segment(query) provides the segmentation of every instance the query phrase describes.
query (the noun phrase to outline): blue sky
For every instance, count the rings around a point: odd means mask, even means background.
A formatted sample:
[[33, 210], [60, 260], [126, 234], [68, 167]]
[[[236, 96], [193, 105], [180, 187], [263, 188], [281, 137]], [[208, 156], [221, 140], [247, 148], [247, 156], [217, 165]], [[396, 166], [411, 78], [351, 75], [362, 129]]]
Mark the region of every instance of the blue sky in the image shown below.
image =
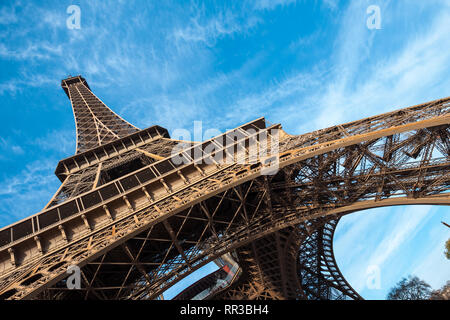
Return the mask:
[[[215, 128], [222, 131], [262, 116], [273, 123], [280, 122], [288, 133], [297, 134], [432, 100], [450, 95], [450, 2], [445, 0], [347, 1], [283, 1], [279, 0], [240, 1], [44, 1], [0, 1], [0, 183], [0, 227], [41, 210], [60, 185], [53, 173], [57, 161], [75, 152], [75, 126], [69, 102], [60, 85], [60, 80], [69, 75], [83, 74], [93, 90], [110, 108], [141, 129], [157, 123], [172, 131], [178, 128], [193, 130], [193, 121], [202, 121], [204, 129]], [[444, 244], [450, 233], [439, 221], [449, 219], [448, 208], [416, 206], [370, 210], [353, 214], [342, 219], [335, 238], [335, 252], [340, 268], [351, 284], [367, 298], [383, 299], [389, 289], [403, 276], [414, 273], [437, 288], [450, 278], [450, 262], [443, 256]], [[67, 7], [74, 4], [81, 8], [81, 29], [67, 29]], [[368, 5], [380, 6], [381, 29], [367, 29]], [[380, 289], [367, 288], [367, 269], [376, 266], [380, 271]]]

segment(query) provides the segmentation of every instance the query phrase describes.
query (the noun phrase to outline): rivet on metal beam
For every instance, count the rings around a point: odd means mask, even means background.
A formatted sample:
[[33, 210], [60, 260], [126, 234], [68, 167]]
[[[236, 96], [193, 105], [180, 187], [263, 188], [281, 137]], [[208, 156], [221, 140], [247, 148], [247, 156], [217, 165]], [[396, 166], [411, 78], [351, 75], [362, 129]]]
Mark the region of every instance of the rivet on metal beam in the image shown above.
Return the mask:
[[59, 229], [64, 240], [66, 241], [68, 240], [67, 235], [66, 233], [63, 225], [59, 225], [58, 228]]
[[199, 164], [194, 163], [194, 166], [199, 172], [202, 176], [204, 176], [207, 174], [202, 170], [204, 169], [202, 169], [197, 165]]
[[91, 227], [86, 216], [83, 214], [82, 213], [81, 218], [82, 218], [85, 225], [90, 231], [91, 229]]
[[165, 183], [164, 179], [160, 179], [160, 181], [163, 185], [167, 192], [171, 192], [171, 190], [167, 184]]
[[142, 187], [141, 190], [143, 191], [149, 202], [152, 202], [154, 200], [148, 192], [146, 188], [144, 187]]
[[43, 251], [41, 242], [39, 237], [37, 236], [35, 236], [34, 239], [35, 241], [39, 252], [42, 253]]
[[186, 177], [182, 174], [180, 170], [178, 170], [177, 173], [181, 178], [184, 182], [185, 184], [189, 184], [189, 182]]
[[177, 201], [181, 202], [184, 201], [180, 198], [174, 195], [172, 196], [174, 200], [175, 199]]
[[162, 213], [162, 210], [156, 205], [154, 205], [154, 207], [158, 213]]
[[128, 209], [133, 210], [132, 206], [130, 202], [131, 201], [129, 201], [127, 196], [123, 196], [123, 200], [124, 200], [128, 208]]
[[104, 209], [106, 214], [111, 221], [112, 221], [114, 220], [112, 216], [108, 207], [106, 206], [108, 205], [103, 205], [103, 209]]
[[13, 248], [9, 248], [8, 251], [10, 253], [10, 257], [12, 265], [15, 267], [16, 265], [16, 261], [14, 252]]

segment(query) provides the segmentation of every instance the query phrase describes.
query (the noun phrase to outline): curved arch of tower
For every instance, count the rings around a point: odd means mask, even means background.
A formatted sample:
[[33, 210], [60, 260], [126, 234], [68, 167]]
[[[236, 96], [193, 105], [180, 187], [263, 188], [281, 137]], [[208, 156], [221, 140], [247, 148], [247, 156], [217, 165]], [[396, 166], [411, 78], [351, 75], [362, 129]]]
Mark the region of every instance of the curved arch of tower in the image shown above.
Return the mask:
[[[279, 124], [267, 125], [264, 118], [259, 118], [204, 142], [192, 143], [173, 140], [165, 128], [154, 126], [141, 130], [122, 119], [93, 94], [84, 78], [79, 76], [63, 79], [62, 85], [72, 104], [77, 130], [76, 154], [59, 162], [55, 171], [62, 185], [42, 211], [0, 230], [0, 299], [156, 299], [175, 283], [213, 260], [220, 266], [219, 270], [190, 286], [175, 298], [182, 299], [362, 299], [341, 274], [333, 254], [333, 234], [340, 217], [353, 212], [383, 206], [428, 204], [450, 205], [450, 97], [296, 136], [285, 133]], [[72, 289], [68, 285], [68, 267], [79, 267], [81, 287]]]

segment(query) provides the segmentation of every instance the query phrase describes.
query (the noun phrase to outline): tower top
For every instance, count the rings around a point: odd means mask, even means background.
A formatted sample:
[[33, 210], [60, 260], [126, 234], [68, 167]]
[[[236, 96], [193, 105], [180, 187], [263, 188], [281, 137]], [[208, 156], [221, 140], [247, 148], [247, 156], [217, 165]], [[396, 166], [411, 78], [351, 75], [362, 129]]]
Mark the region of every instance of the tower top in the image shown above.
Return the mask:
[[84, 84], [90, 91], [90, 88], [87, 83], [85, 79], [80, 75], [72, 77], [69, 74], [69, 77], [61, 81], [61, 85], [70, 100], [70, 97], [68, 91], [68, 86], [75, 83], [80, 83]]
[[77, 136], [77, 145], [76, 154], [101, 146], [139, 131], [140, 129], [127, 122], [115, 113], [102, 102], [91, 90], [85, 79], [80, 75], [63, 79], [61, 85], [71, 102], [75, 119]]

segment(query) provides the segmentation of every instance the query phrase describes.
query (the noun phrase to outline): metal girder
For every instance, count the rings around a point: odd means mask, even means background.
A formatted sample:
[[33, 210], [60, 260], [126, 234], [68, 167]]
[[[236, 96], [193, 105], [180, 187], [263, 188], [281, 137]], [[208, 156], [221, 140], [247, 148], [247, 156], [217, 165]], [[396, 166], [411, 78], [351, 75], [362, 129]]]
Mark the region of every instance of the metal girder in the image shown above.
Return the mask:
[[71, 102], [76, 123], [77, 139], [77, 149], [76, 153], [80, 153], [126, 136], [132, 133], [139, 131], [139, 129], [127, 122], [112, 111], [99, 99], [92, 93], [84, 78], [80, 76], [62, 80], [62, 86], [69, 98]]
[[[271, 154], [280, 169], [274, 176], [264, 176], [265, 159], [250, 160], [245, 152], [239, 162], [211, 163], [191, 161], [180, 167], [167, 167], [174, 141], [163, 137], [139, 144], [132, 141], [121, 150], [106, 151], [103, 159], [96, 154], [96, 160], [76, 161], [77, 168], [67, 170], [67, 177], [53, 199], [42, 213], [0, 231], [0, 298], [17, 299], [45, 298], [116, 299], [154, 299], [172, 285], [209, 262], [231, 252], [236, 252], [243, 272], [241, 277], [220, 296], [224, 298], [295, 299], [361, 298], [341, 276], [332, 252], [332, 238], [337, 222], [342, 215], [372, 207], [414, 204], [449, 204], [450, 168], [449, 143], [450, 103], [448, 98], [297, 136], [282, 135], [276, 154]], [[76, 132], [86, 134], [79, 150], [110, 143], [127, 136], [123, 132], [133, 129], [117, 120], [111, 120], [110, 115], [96, 100], [77, 97], [77, 103], [89, 124]], [[67, 266], [76, 264], [82, 269], [83, 285], [82, 290], [68, 290], [65, 285]], [[277, 125], [266, 128], [264, 119], [258, 119], [223, 135], [241, 133], [250, 125], [270, 136]], [[78, 78], [64, 87], [70, 98], [74, 89], [82, 96], [91, 92], [86, 84]], [[41, 222], [51, 218], [52, 211], [58, 213], [58, 219], [42, 228]], [[106, 129], [90, 118], [94, 116], [103, 122], [116, 121]], [[237, 143], [246, 145], [254, 136], [242, 134]], [[32, 233], [24, 233], [21, 224], [30, 221]], [[206, 144], [190, 144], [185, 148], [204, 148]], [[73, 212], [63, 217], [69, 204], [74, 204]], [[99, 108], [95, 113], [91, 105]], [[7, 241], [1, 242], [4, 233]]]

